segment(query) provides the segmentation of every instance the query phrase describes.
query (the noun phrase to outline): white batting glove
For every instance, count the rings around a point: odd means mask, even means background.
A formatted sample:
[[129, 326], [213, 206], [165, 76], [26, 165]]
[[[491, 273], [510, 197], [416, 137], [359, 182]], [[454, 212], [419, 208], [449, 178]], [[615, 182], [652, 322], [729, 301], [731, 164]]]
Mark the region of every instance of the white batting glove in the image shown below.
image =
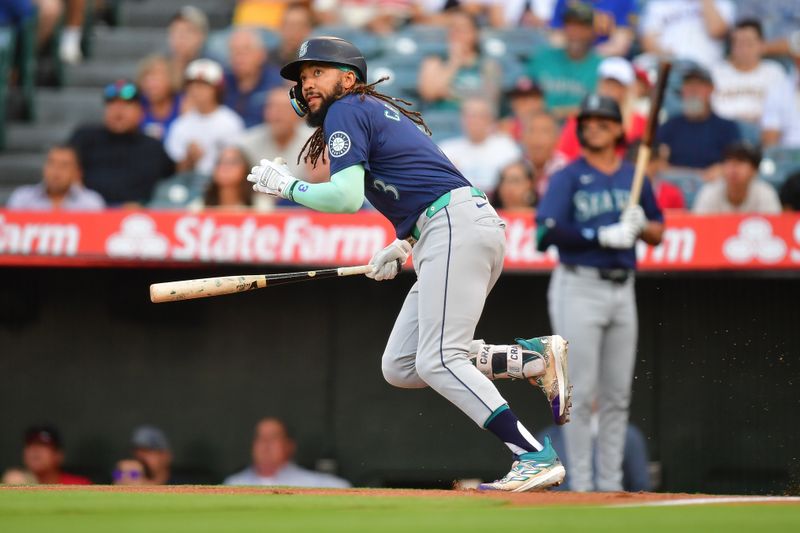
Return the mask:
[[407, 260], [411, 252], [411, 245], [405, 240], [396, 239], [386, 247], [374, 254], [370, 262], [373, 267], [373, 271], [364, 274], [369, 278], [379, 281], [389, 280], [395, 278]]
[[636, 241], [638, 234], [637, 228], [626, 222], [622, 221], [617, 223], [606, 226], [600, 227], [597, 234], [598, 241], [600, 245], [606, 248], [619, 249], [629, 249], [633, 247]]
[[262, 159], [259, 164], [251, 169], [251, 173], [247, 177], [248, 181], [254, 183], [253, 190], [274, 196], [291, 199], [289, 193], [294, 183], [298, 181], [291, 173], [283, 158], [278, 157], [271, 161], [267, 159]]
[[626, 207], [623, 211], [620, 218], [620, 222], [624, 222], [630, 225], [637, 230], [637, 235], [641, 234], [647, 225], [648, 221], [643, 209], [640, 205]]

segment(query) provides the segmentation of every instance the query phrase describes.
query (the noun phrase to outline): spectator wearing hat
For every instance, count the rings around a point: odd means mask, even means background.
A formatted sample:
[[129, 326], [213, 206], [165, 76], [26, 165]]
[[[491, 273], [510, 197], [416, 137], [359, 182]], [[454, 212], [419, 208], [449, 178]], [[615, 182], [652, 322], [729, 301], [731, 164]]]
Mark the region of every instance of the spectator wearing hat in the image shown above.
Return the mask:
[[[767, 92], [770, 87], [783, 86], [789, 83], [789, 79], [781, 65], [774, 61], [763, 59], [764, 51], [764, 42], [762, 24], [756, 19], [746, 19], [738, 22], [732, 32], [730, 40], [731, 46], [729, 60], [718, 63], [711, 70], [714, 86], [712, 97], [712, 107], [719, 116], [732, 120], [742, 121], [758, 125], [764, 112], [764, 108]], [[785, 113], [793, 102], [787, 101], [784, 107]]]
[[143, 425], [135, 428], [132, 436], [131, 445], [133, 452], [133, 459], [141, 462], [149, 484], [164, 485], [185, 484], [184, 480], [175, 477], [172, 472], [172, 466], [173, 456], [168, 439], [162, 430], [154, 426], [148, 425]]
[[171, 20], [167, 29], [168, 50], [168, 56], [170, 60], [174, 86], [178, 87], [182, 86], [184, 74], [189, 63], [201, 57], [207, 37], [209, 25], [208, 20], [204, 12], [195, 6], [187, 5], [179, 9]]
[[568, 5], [562, 17], [564, 46], [554, 47], [541, 47], [531, 58], [527, 66], [527, 73], [530, 78], [537, 80], [544, 91], [547, 108], [559, 118], [563, 118], [575, 113], [582, 99], [589, 93], [594, 91], [597, 83], [597, 70], [601, 57], [592, 49], [595, 37], [594, 26], [594, 16], [591, 6], [579, 3]]
[[127, 80], [120, 80], [107, 86], [104, 90], [105, 107], [103, 124], [78, 126], [68, 143], [76, 148], [83, 170], [83, 180], [86, 187], [99, 193], [110, 207], [129, 203], [144, 204], [149, 200], [156, 182], [174, 173], [174, 164], [165, 151], [160, 142], [139, 131], [143, 113], [139, 92], [135, 84]]
[[735, 3], [730, 0], [649, 0], [644, 6], [640, 27], [642, 46], [645, 52], [663, 58], [692, 60], [708, 68], [723, 59], [725, 40], [728, 30], [735, 20]]
[[99, 194], [83, 187], [81, 166], [75, 149], [68, 145], [56, 145], [49, 149], [43, 170], [43, 181], [35, 185], [22, 186], [14, 190], [9, 199], [6, 207], [10, 209], [29, 210], [78, 210], [91, 211], [100, 210], [105, 207], [105, 203]]
[[526, 121], [533, 115], [545, 111], [544, 94], [541, 87], [534, 81], [524, 76], [517, 80], [511, 90], [505, 94], [511, 111], [511, 115], [501, 120], [499, 126], [500, 131], [507, 134], [516, 142], [521, 142]]
[[230, 67], [225, 73], [225, 90], [224, 103], [242, 118], [246, 127], [252, 127], [262, 122], [264, 101], [267, 92], [273, 88], [283, 86], [283, 81], [276, 66], [267, 63], [268, 51], [259, 33], [253, 28], [240, 28], [233, 31], [229, 39], [229, 59]]
[[[610, 57], [603, 60], [598, 67], [598, 76], [599, 80], [596, 92], [600, 95], [613, 99], [622, 110], [626, 144], [633, 142], [641, 137], [646, 126], [647, 118], [635, 110], [635, 89], [636, 75], [631, 63], [620, 57]], [[578, 158], [581, 154], [581, 147], [577, 136], [576, 119], [573, 115], [565, 122], [558, 145], [558, 151], [572, 161]], [[624, 154], [625, 145], [618, 148], [620, 155]]]
[[328, 488], [350, 488], [350, 482], [329, 474], [308, 470], [297, 465], [293, 460], [296, 449], [296, 443], [284, 422], [280, 419], [269, 417], [259, 421], [256, 426], [251, 448], [251, 466], [226, 478], [223, 483], [227, 485], [276, 486]]
[[24, 434], [23, 462], [26, 469], [36, 477], [37, 482], [41, 484], [86, 485], [91, 484], [90, 480], [84, 477], [67, 473], [62, 470], [64, 459], [63, 441], [59, 432], [55, 427], [47, 425], [30, 427]]
[[[595, 44], [595, 51], [604, 56], [627, 56], [635, 36], [632, 26], [635, 22], [637, 14], [636, 0], [578, 0], [593, 10], [594, 27], [596, 35]], [[551, 25], [554, 31], [553, 38], [556, 42], [563, 42], [563, 18], [569, 4], [575, 4], [577, 0], [557, 0], [554, 9]]]
[[742, 138], [737, 123], [720, 117], [713, 112], [711, 106], [711, 97], [714, 87], [710, 73], [704, 68], [697, 66], [688, 69], [684, 75], [681, 89], [682, 113], [670, 119], [657, 129], [657, 142], [666, 144], [670, 150], [669, 166], [692, 169], [703, 173], [706, 179], [717, 177], [718, 167], [726, 147]]
[[725, 149], [721, 169], [722, 177], [704, 185], [699, 191], [692, 210], [697, 214], [749, 213], [776, 214], [781, 213], [781, 203], [777, 193], [773, 187], [758, 177], [758, 170], [761, 160], [761, 151], [749, 143], [739, 142], [732, 144]]
[[222, 67], [215, 61], [208, 59], [199, 59], [194, 61], [187, 67], [185, 78], [186, 96], [190, 110], [174, 121], [165, 143], [165, 149], [172, 159], [177, 162], [177, 167], [180, 172], [192, 171], [206, 176], [210, 176], [221, 149], [244, 130], [244, 123], [240, 116], [223, 104], [224, 84]]

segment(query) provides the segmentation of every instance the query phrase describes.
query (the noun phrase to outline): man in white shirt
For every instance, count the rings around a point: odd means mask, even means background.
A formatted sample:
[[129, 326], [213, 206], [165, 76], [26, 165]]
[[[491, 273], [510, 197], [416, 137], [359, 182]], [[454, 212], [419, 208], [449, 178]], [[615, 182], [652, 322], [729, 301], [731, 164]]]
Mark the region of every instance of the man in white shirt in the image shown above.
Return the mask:
[[294, 441], [289, 434], [285, 424], [277, 418], [264, 418], [257, 423], [252, 446], [252, 465], [241, 471], [226, 478], [223, 483], [227, 485], [276, 486], [327, 488], [347, 488], [351, 486], [347, 481], [332, 475], [305, 469], [292, 462], [296, 446]]
[[464, 101], [461, 112], [462, 124], [464, 136], [443, 141], [440, 148], [472, 185], [480, 189], [488, 195], [492, 195], [499, 179], [500, 171], [509, 164], [521, 158], [522, 154], [520, 149], [509, 136], [497, 132], [497, 116], [492, 104], [482, 98], [471, 98]]
[[733, 24], [735, 16], [735, 4], [729, 0], [651, 0], [645, 5], [640, 29], [644, 51], [658, 56], [693, 60], [708, 68], [724, 57], [724, 39], [729, 27]]
[[244, 123], [240, 116], [222, 104], [224, 87], [223, 70], [219, 64], [209, 59], [197, 59], [188, 65], [185, 76], [186, 96], [191, 110], [180, 116], [171, 127], [164, 146], [171, 159], [177, 162], [177, 170], [181, 172], [191, 171], [210, 176], [221, 149], [244, 130]]
[[768, 214], [780, 214], [782, 209], [778, 194], [772, 186], [758, 178], [757, 174], [761, 159], [761, 151], [747, 143], [739, 142], [731, 145], [726, 149], [722, 165], [722, 177], [704, 185], [699, 192], [695, 200], [693, 210], [697, 214], [755, 213]]
[[762, 24], [754, 19], [747, 19], [738, 22], [731, 34], [731, 50], [729, 60], [717, 64], [711, 70], [714, 83], [714, 91], [712, 95], [712, 107], [717, 114], [724, 118], [758, 124], [764, 112], [764, 105], [768, 88], [788, 83], [788, 78], [782, 66], [773, 61], [763, 59], [764, 44]]
[[800, 96], [793, 80], [787, 80], [785, 84], [769, 87], [764, 104], [764, 111], [761, 118], [762, 142], [763, 147], [778, 146], [782, 148], [800, 148]]

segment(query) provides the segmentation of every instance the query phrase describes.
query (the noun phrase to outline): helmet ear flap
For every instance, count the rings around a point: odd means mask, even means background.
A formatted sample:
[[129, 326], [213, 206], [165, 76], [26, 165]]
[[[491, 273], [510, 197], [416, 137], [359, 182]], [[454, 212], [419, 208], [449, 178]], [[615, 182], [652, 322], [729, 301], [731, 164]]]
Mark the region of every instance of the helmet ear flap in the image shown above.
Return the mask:
[[289, 89], [289, 97], [292, 107], [297, 115], [302, 118], [306, 116], [309, 110], [308, 105], [302, 94], [302, 85], [298, 83]]

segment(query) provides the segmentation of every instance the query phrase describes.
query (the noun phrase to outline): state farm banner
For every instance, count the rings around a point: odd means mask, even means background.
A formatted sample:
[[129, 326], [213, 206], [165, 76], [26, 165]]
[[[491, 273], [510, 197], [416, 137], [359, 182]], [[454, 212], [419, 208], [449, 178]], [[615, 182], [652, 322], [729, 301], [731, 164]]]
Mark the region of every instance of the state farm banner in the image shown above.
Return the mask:
[[[110, 265], [158, 265], [225, 263], [336, 266], [368, 263], [372, 254], [394, 238], [392, 227], [380, 214], [368, 211], [352, 215], [329, 215], [298, 209], [290, 209], [263, 215], [243, 213], [111, 210], [95, 213], [29, 212], [0, 210], [0, 265], [56, 265], [71, 266]], [[695, 216], [683, 213], [668, 213], [664, 242], [656, 248], [640, 243], [637, 250], [641, 268], [647, 270], [800, 269], [800, 215], [760, 216]], [[542, 254], [535, 249], [533, 218], [531, 214], [505, 214], [507, 233], [506, 269], [535, 271], [551, 269], [557, 260], [555, 249]]]

